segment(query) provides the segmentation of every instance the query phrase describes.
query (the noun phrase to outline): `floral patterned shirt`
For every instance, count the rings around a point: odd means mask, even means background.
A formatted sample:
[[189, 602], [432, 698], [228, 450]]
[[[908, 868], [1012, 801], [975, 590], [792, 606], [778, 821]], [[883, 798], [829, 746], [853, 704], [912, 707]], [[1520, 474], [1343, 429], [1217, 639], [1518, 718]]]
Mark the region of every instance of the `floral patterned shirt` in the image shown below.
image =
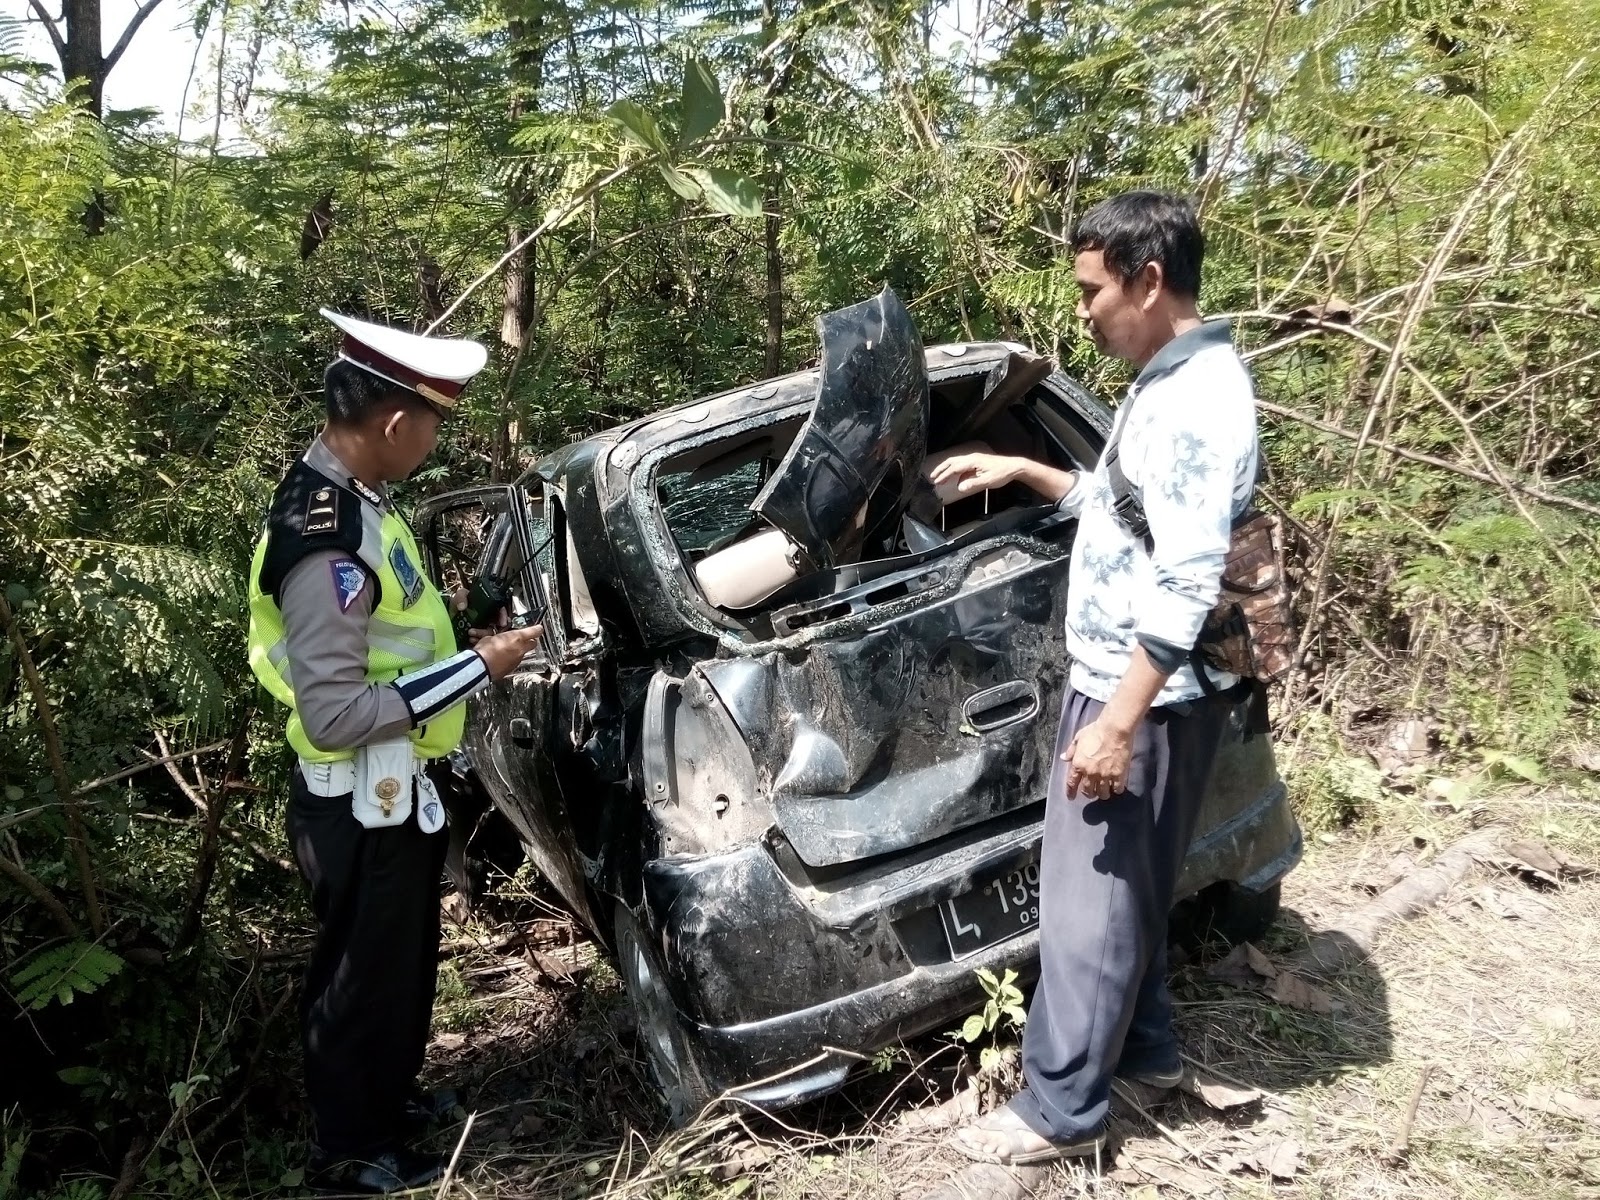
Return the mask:
[[[1107, 702], [1130, 665], [1135, 645], [1192, 648], [1217, 597], [1233, 519], [1247, 507], [1255, 485], [1259, 452], [1253, 387], [1247, 370], [1233, 346], [1227, 322], [1209, 322], [1170, 341], [1142, 370], [1117, 413], [1121, 467], [1143, 504], [1153, 544], [1151, 552], [1114, 515], [1112, 490], [1103, 460], [1091, 474], [1081, 472], [1060, 507], [1079, 518], [1069, 575], [1066, 632], [1074, 690]], [[1155, 699], [1158, 706], [1195, 699], [1204, 691], [1186, 657]], [[1211, 670], [1212, 684], [1223, 689], [1237, 682], [1236, 677]]]

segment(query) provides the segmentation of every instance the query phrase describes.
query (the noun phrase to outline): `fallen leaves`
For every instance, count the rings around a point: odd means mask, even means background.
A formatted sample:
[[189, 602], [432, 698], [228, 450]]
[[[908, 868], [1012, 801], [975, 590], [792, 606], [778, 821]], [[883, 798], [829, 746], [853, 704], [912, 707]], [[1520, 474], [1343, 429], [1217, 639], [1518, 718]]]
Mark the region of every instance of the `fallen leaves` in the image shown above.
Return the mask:
[[1257, 1173], [1281, 1180], [1292, 1180], [1300, 1170], [1302, 1154], [1301, 1144], [1296, 1139], [1287, 1139], [1258, 1148], [1254, 1157], [1254, 1165]]
[[1229, 1085], [1192, 1072], [1186, 1072], [1181, 1086], [1183, 1090], [1199, 1099], [1208, 1107], [1217, 1111], [1229, 1111], [1256, 1103], [1264, 1097], [1258, 1089]]
[[1530, 885], [1547, 890], [1558, 888], [1565, 882], [1593, 878], [1600, 874], [1599, 868], [1573, 860], [1561, 850], [1528, 839], [1504, 842], [1496, 850], [1477, 856], [1483, 865], [1517, 876]]
[[[1136, 1185], [1147, 1188], [1152, 1183], [1195, 1196], [1235, 1196], [1237, 1187], [1229, 1183], [1229, 1176], [1250, 1172], [1266, 1179], [1285, 1181], [1294, 1179], [1303, 1167], [1304, 1151], [1298, 1139], [1268, 1136], [1247, 1130], [1235, 1130], [1232, 1135], [1237, 1144], [1226, 1150], [1206, 1154], [1197, 1161], [1167, 1142], [1134, 1136], [1122, 1140], [1113, 1168], [1106, 1178], [1131, 1189]], [[1140, 1195], [1140, 1191], [1130, 1190], [1130, 1195]]]
[[1207, 971], [1208, 977], [1228, 985], [1258, 992], [1283, 1005], [1322, 1015], [1332, 1015], [1343, 1007], [1325, 991], [1291, 971], [1278, 966], [1252, 943], [1242, 943]]

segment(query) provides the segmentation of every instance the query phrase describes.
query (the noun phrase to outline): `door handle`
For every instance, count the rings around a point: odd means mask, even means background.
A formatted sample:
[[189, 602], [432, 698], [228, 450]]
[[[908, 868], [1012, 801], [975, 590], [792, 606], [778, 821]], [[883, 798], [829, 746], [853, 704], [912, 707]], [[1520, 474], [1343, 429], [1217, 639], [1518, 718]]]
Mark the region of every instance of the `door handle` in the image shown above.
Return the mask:
[[509, 723], [509, 729], [510, 739], [515, 746], [522, 749], [532, 749], [535, 745], [535, 737], [531, 720], [525, 717], [515, 717]]
[[1028, 681], [1014, 680], [972, 694], [963, 702], [962, 711], [964, 723], [980, 733], [989, 732], [1033, 717], [1039, 712], [1040, 702], [1036, 685]]

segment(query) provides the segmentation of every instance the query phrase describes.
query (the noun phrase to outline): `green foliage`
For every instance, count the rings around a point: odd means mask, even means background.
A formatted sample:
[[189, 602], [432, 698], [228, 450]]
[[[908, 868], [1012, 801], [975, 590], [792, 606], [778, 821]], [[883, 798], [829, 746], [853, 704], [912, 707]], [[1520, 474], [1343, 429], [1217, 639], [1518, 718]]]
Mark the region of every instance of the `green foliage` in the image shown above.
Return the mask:
[[981, 1010], [968, 1016], [959, 1029], [948, 1035], [970, 1046], [986, 1040], [980, 1051], [980, 1070], [986, 1072], [996, 1070], [1001, 1060], [1000, 1040], [1004, 1035], [1018, 1036], [1028, 1017], [1022, 1003], [1023, 995], [1015, 985], [1017, 972], [1008, 968], [999, 979], [985, 967], [974, 972], [986, 994], [986, 1002]]
[[39, 1011], [55, 1000], [64, 1005], [71, 1004], [77, 995], [92, 993], [107, 982], [125, 965], [123, 959], [98, 944], [82, 941], [75, 941], [36, 952], [25, 962], [10, 973], [10, 984], [16, 991], [16, 1002], [23, 1007]]
[[[1599, 733], [1600, 629], [1592, 580], [1600, 573], [1593, 516], [1547, 498], [1600, 507], [1594, 337], [1600, 317], [1600, 146], [1589, 132], [1600, 95], [1600, 9], [1585, 0], [1501, 0], [1205, 6], [1113, 0], [987, 5], [961, 46], [930, 37], [939, 6], [456, 0], [346, 10], [294, 0], [240, 0], [196, 14], [228, 29], [227, 53], [194, 89], [209, 119], [174, 132], [137, 117], [95, 124], [25, 54], [19, 22], [0, 27], [0, 547], [0, 577], [45, 687], [72, 787], [233, 732], [260, 701], [242, 657], [243, 571], [270, 489], [319, 421], [318, 377], [333, 348], [319, 305], [420, 325], [456, 304], [444, 327], [493, 348], [437, 455], [400, 497], [515, 473], [569, 438], [765, 374], [769, 334], [786, 370], [815, 355], [812, 317], [892, 284], [910, 303], [926, 342], [995, 336], [1032, 343], [1110, 398], [1128, 379], [1079, 330], [1068, 234], [1089, 203], [1133, 185], [1199, 194], [1210, 239], [1203, 307], [1235, 315], [1263, 398], [1317, 423], [1265, 416], [1269, 493], [1294, 513], [1308, 660], [1296, 692], [1302, 755], [1285, 766], [1308, 827], [1366, 819], [1391, 800], [1351, 723], [1428, 710], [1470, 770], [1463, 787], [1537, 777], [1558, 745]], [[280, 979], [263, 983], [262, 939], [307, 921], [294, 880], [247, 847], [281, 845], [281, 714], [266, 708], [249, 727], [249, 790], [231, 792], [212, 895], [193, 939], [181, 937], [199, 858], [193, 803], [159, 770], [84, 794], [85, 847], [107, 903], [107, 933], [93, 945], [125, 966], [47, 985], [63, 929], [34, 896], [0, 880], [0, 969], [30, 975], [26, 1070], [61, 1107], [5, 1129], [0, 1182], [52, 1157], [70, 1127], [112, 1177], [133, 1134], [159, 1140], [151, 1188], [197, 1193], [210, 1146], [179, 1148], [165, 1128], [176, 1107], [203, 1128], [259, 1062], [290, 1052], [291, 1019], [268, 1026]], [[7, 851], [92, 936], [39, 717], [7, 633], [0, 651], [0, 824]], [[986, 1005], [956, 1034], [987, 1060], [1022, 1018], [1013, 980], [989, 979]], [[1338, 299], [1351, 323], [1312, 335], [1285, 314]], [[480, 1015], [463, 983], [445, 978], [442, 1015], [468, 1025]], [[302, 257], [306, 215], [327, 196], [335, 221]], [[246, 143], [235, 152], [212, 131], [237, 121]], [[1469, 475], [1395, 455], [1384, 446], [1460, 465]], [[781, 299], [782, 328], [767, 329], [769, 287]]]

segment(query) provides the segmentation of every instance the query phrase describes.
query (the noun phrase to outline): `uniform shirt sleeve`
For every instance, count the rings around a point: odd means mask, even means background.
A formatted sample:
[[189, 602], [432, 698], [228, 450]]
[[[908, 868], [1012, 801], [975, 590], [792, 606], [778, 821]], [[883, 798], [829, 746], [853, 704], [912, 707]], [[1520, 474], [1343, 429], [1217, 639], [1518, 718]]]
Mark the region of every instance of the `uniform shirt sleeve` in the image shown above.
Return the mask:
[[367, 682], [368, 620], [376, 601], [376, 586], [365, 568], [340, 551], [309, 554], [288, 573], [280, 593], [291, 681], [301, 722], [312, 745], [331, 752], [394, 738], [435, 718], [479, 691], [490, 682], [486, 663], [471, 649], [403, 675], [387, 685]]
[[[367, 682], [367, 625], [376, 600], [376, 586], [369, 572], [340, 551], [320, 551], [307, 555], [288, 572], [279, 594], [290, 674], [298, 714], [311, 744], [327, 751], [342, 750], [398, 736], [413, 728], [412, 712], [395, 687]], [[342, 580], [337, 571], [346, 563], [362, 574], [359, 582], [347, 573]]]
[[1154, 590], [1139, 604], [1135, 634], [1142, 643], [1187, 648], [1195, 645], [1205, 618], [1219, 596], [1238, 492], [1253, 480], [1256, 449], [1254, 406], [1243, 365], [1194, 362], [1167, 381], [1142, 442], [1138, 484], [1151, 535]]

